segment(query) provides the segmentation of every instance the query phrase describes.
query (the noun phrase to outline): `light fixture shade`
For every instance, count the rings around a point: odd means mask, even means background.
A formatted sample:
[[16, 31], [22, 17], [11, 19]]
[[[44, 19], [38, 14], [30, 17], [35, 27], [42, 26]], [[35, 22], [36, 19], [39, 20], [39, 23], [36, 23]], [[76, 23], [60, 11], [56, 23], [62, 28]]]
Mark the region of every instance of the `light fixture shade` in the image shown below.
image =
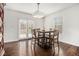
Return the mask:
[[41, 18], [44, 17], [44, 13], [40, 11], [37, 10], [37, 11], [33, 13], [33, 17], [37, 18]]
[[40, 18], [44, 17], [44, 13], [40, 11], [39, 10], [39, 4], [41, 3], [37, 3], [37, 9], [33, 14], [32, 16], [36, 18]]

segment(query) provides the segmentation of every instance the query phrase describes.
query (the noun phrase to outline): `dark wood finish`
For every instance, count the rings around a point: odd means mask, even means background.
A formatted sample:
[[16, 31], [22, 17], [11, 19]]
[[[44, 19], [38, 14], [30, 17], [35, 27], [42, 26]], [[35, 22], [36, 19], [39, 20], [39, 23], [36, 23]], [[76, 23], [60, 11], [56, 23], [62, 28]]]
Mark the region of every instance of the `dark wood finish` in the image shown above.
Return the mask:
[[57, 49], [56, 52], [58, 49], [58, 56], [59, 54], [59, 49], [60, 51], [59, 44], [59, 31], [57, 30], [55, 30], [53, 36], [54, 46], [58, 48]]
[[2, 3], [0, 3], [0, 55], [3, 55], [4, 53], [4, 4]]
[[[5, 56], [36, 56], [34, 55], [39, 56], [51, 56], [51, 52], [53, 52], [49, 49], [43, 49], [38, 46], [36, 47], [36, 51], [32, 50], [31, 49], [31, 40], [23, 40], [25, 41], [20, 41], [8, 43], [5, 43]], [[60, 42], [60, 49], [59, 56], [79, 56], [79, 47], [75, 46], [65, 43]], [[34, 52], [37, 54], [32, 53]]]
[[15, 56], [18, 56], [19, 54], [19, 46], [20, 48], [19, 43], [21, 42], [16, 41], [18, 42], [13, 42], [5, 43], [5, 55], [8, 56], [13, 56], [11, 55]]
[[32, 35], [31, 46], [31, 50], [32, 48], [35, 52], [36, 45], [38, 44], [38, 30], [40, 29], [32, 29]]
[[[53, 33], [53, 31], [39, 31], [38, 33], [38, 37], [39, 41], [38, 44], [39, 42], [42, 47], [46, 46], [50, 47], [50, 42], [54, 43], [52, 41], [54, 40], [50, 40], [54, 38], [51, 38], [51, 33]], [[49, 35], [46, 35], [47, 34]]]
[[47, 31], [43, 30], [45, 31], [38, 31], [38, 45], [43, 48], [45, 49], [49, 49], [48, 48], [52, 50], [53, 51], [52, 55], [55, 55], [55, 49], [57, 48], [56, 52], [58, 49], [58, 55], [59, 53], [59, 39], [58, 41], [59, 36], [59, 32], [57, 30], [53, 31]]

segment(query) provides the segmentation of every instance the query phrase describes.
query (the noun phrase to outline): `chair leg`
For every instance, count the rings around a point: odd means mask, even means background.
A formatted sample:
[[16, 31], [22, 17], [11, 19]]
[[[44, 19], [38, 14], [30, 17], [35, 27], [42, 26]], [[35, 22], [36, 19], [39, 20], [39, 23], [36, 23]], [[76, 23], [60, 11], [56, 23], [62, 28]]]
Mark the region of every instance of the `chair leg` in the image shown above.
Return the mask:
[[36, 55], [35, 46], [36, 46], [35, 43], [33, 48], [35, 49], [33, 49], [34, 53], [34, 57]]
[[34, 50], [34, 56], [36, 56], [36, 39], [34, 42], [34, 48], [33, 46]]
[[36, 42], [34, 41], [35, 42], [31, 41], [31, 49], [32, 55], [36, 56], [35, 55], [35, 50]]
[[53, 54], [51, 55], [55, 56], [55, 47], [53, 43], [52, 51], [53, 49]]
[[58, 44], [58, 54], [59, 56], [60, 47], [59, 46], [59, 42]]
[[32, 55], [34, 55], [33, 50], [33, 44], [31, 40], [31, 51]]
[[54, 51], [54, 57], [55, 55], [55, 45], [53, 43]]

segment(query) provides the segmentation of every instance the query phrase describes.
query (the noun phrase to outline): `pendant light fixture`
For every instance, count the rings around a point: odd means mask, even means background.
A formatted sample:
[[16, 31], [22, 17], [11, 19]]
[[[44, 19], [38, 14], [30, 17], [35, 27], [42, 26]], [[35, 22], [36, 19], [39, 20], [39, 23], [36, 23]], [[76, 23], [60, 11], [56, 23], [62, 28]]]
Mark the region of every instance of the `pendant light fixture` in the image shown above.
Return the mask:
[[44, 17], [44, 13], [39, 10], [39, 7], [40, 3], [37, 3], [37, 10], [33, 13], [33, 17], [38, 18], [43, 18]]

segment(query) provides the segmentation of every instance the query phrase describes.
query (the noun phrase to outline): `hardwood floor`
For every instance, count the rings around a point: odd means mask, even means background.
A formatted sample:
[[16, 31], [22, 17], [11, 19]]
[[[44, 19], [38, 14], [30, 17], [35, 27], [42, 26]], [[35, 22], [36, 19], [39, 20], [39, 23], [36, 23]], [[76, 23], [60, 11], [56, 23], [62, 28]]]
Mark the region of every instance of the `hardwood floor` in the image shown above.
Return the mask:
[[[5, 56], [50, 56], [53, 54], [51, 53], [52, 51], [48, 49], [43, 49], [37, 46], [36, 50], [35, 51], [32, 49], [31, 48], [31, 42], [30, 44], [31, 40], [23, 40], [25, 41], [20, 41], [8, 43], [5, 43]], [[59, 56], [79, 56], [79, 47], [74, 46], [64, 43], [60, 42], [60, 51]]]

